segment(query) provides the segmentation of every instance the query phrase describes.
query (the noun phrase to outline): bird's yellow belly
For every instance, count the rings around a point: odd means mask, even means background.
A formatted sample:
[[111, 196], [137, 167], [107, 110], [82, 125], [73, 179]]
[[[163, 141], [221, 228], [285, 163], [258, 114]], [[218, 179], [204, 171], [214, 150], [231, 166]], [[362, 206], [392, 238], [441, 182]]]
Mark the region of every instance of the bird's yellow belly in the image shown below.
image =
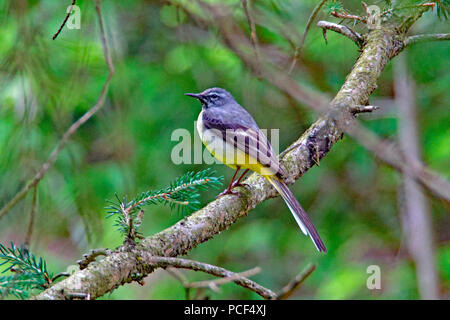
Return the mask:
[[214, 132], [214, 130], [206, 130], [203, 125], [202, 118], [202, 113], [200, 113], [197, 123], [197, 130], [201, 140], [209, 152], [218, 160], [231, 168], [236, 169], [239, 167], [243, 169], [249, 169], [264, 176], [273, 176], [274, 174], [270, 168], [264, 166], [255, 159], [243, 151], [224, 141], [221, 135]]

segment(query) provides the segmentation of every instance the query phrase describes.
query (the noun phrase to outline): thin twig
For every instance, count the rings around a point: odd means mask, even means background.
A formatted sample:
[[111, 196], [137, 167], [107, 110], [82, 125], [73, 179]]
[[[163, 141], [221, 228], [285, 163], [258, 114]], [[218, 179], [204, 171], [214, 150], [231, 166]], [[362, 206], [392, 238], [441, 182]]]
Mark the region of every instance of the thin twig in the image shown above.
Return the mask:
[[109, 249], [99, 248], [97, 249], [92, 249], [88, 252], [90, 253], [83, 254], [83, 259], [77, 261], [78, 264], [80, 268], [80, 270], [85, 269], [91, 262], [95, 261], [98, 256], [105, 256], [110, 255], [112, 251]]
[[301, 50], [303, 48], [305, 41], [306, 37], [311, 26], [317, 15], [325, 2], [329, 1], [327, 0], [322, 0], [314, 9], [308, 20], [306, 27], [301, 40], [300, 44], [296, 47], [293, 60], [289, 69], [288, 74], [291, 74], [300, 56]]
[[262, 268], [256, 267], [239, 273], [235, 273], [233, 276], [224, 277], [220, 279], [212, 280], [208, 280], [193, 282], [189, 283], [188, 287], [193, 288], [209, 288], [215, 291], [218, 291], [218, 286], [244, 278], [246, 278], [254, 275], [260, 272]]
[[353, 114], [366, 113], [370, 113], [376, 110], [380, 109], [381, 108], [377, 106], [367, 105], [368, 106], [363, 106], [353, 107], [351, 111]]
[[277, 295], [276, 299], [279, 300], [283, 300], [289, 298], [299, 287], [312, 273], [316, 269], [316, 265], [310, 265], [303, 271], [299, 274], [290, 282], [284, 287], [283, 287]]
[[65, 277], [69, 277], [70, 275], [70, 273], [66, 272], [61, 272], [57, 274], [51, 279], [51, 281], [52, 283], [58, 279], [58, 278]]
[[319, 21], [316, 25], [324, 30], [324, 37], [326, 41], [326, 30], [331, 30], [335, 32], [339, 33], [345, 36], [350, 39], [358, 45], [358, 47], [362, 48], [364, 41], [364, 40], [363, 36], [349, 28], [349, 27], [334, 23], [326, 21]]
[[450, 33], [443, 33], [439, 34], [428, 34], [416, 35], [407, 37], [404, 41], [405, 46], [411, 45], [423, 42], [438, 41], [443, 41], [450, 40]]
[[[190, 283], [188, 279], [184, 275], [181, 271], [175, 268], [170, 267], [165, 269], [169, 274], [179, 281], [184, 288], [185, 290], [185, 294], [186, 300], [191, 300], [190, 297], [191, 288], [189, 286]], [[197, 290], [196, 295], [197, 295], [199, 290]]]
[[105, 98], [109, 85], [114, 73], [114, 69], [109, 51], [104, 28], [103, 21], [100, 10], [100, 1], [96, 0], [96, 9], [100, 26], [101, 38], [105, 59], [109, 72], [96, 104], [90, 109], [80, 118], [69, 127], [60, 140], [46, 161], [38, 172], [34, 177], [34, 178], [27, 182], [21, 190], [7, 203], [0, 209], [0, 219], [11, 209], [25, 197], [29, 190], [36, 186], [55, 162], [60, 152], [63, 150], [71, 136], [85, 123], [103, 106]]
[[239, 279], [246, 278], [254, 275], [260, 272], [262, 270], [258, 267], [255, 267], [246, 271], [234, 274], [234, 275], [213, 280], [207, 280], [194, 282], [190, 282], [178, 269], [174, 268], [167, 268], [166, 271], [179, 281], [185, 289], [189, 290], [195, 288], [209, 288], [214, 291], [219, 292], [218, 286], [231, 282], [233, 282]]
[[32, 201], [32, 205], [29, 222], [26, 235], [24, 242], [24, 244], [28, 249], [29, 247], [31, 242], [31, 238], [34, 226], [34, 224], [37, 208], [37, 192], [38, 186], [35, 186], [34, 188]]
[[55, 40], [58, 36], [62, 30], [66, 23], [72, 11], [74, 4], [75, 6], [76, 0], [73, 0], [71, 5], [68, 10], [67, 14], [64, 19], [57, 32], [53, 35], [52, 39]]
[[343, 19], [347, 19], [360, 21], [366, 23], [366, 19], [356, 15], [352, 15], [347, 13], [341, 13], [334, 11], [333, 10], [330, 14], [335, 17]]
[[413, 5], [410, 5], [399, 7], [392, 8], [387, 10], [382, 13], [381, 12], [381, 17], [382, 17], [393, 12], [394, 11], [408, 9], [420, 7], [431, 7], [433, 10], [437, 3], [431, 2], [427, 3]]
[[[405, 236], [407, 248], [415, 266], [418, 290], [422, 299], [427, 300], [434, 300], [439, 299], [439, 276], [437, 275], [436, 254], [433, 238], [433, 228], [429, 203], [427, 198], [419, 184], [409, 176], [404, 175], [399, 194], [399, 202], [401, 210], [402, 226]], [[407, 58], [406, 53], [396, 59], [394, 66], [394, 77], [395, 99], [398, 115], [398, 142], [400, 147], [404, 152], [405, 159], [409, 162], [421, 159], [420, 144], [420, 132], [417, 120], [417, 110], [414, 80], [408, 70]]]
[[185, 183], [177, 187], [170, 191], [166, 192], [159, 193], [142, 199], [133, 203], [126, 208], [122, 203], [121, 210], [125, 218], [128, 222], [127, 218], [131, 211], [140, 206], [144, 203], [155, 199], [162, 198], [167, 201], [182, 205], [187, 205], [190, 203], [187, 201], [179, 201], [170, 197], [172, 195], [180, 191], [180, 190], [189, 188], [190, 186], [206, 184], [212, 180], [207, 178], [201, 179], [191, 183]]
[[448, 203], [450, 203], [450, 182], [444, 177], [425, 166], [422, 162], [417, 159], [413, 161], [410, 159], [405, 159], [403, 154], [396, 145], [388, 141], [381, 140], [376, 134], [362, 126], [361, 123], [355, 121], [345, 129], [347, 133], [375, 156], [398, 171], [406, 174], [419, 182], [433, 194]]
[[[141, 257], [142, 261], [153, 268], [166, 268], [170, 267], [187, 269], [195, 271], [199, 271], [223, 278], [227, 278], [226, 282], [233, 282], [256, 293], [266, 299], [274, 299], [277, 295], [272, 291], [243, 276], [220, 267], [209, 264], [191, 260], [178, 258], [164, 257], [146, 255]], [[231, 280], [227, 280], [231, 278]]]
[[369, 15], [370, 17], [370, 12], [368, 7], [366, 3], [362, 1], [361, 4], [363, 7], [368, 17]]
[[257, 37], [255, 24], [250, 13], [248, 6], [247, 0], [242, 0], [242, 5], [250, 28], [251, 34], [251, 41], [253, 48], [255, 56], [256, 61], [258, 66], [260, 65], [260, 59], [258, 49], [258, 41]]
[[181, 283], [183, 287], [188, 288], [189, 288], [190, 283], [186, 276], [179, 270], [177, 268], [169, 267], [165, 269], [169, 274], [175, 278]]

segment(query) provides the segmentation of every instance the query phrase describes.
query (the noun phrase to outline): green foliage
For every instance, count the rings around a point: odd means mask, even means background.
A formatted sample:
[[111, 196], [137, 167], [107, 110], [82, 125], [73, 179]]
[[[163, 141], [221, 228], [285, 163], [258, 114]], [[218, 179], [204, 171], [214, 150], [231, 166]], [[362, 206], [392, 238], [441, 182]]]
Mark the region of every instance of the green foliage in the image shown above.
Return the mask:
[[438, 15], [439, 19], [443, 19], [447, 20], [449, 15], [450, 15], [450, 0], [436, 0], [436, 7], [437, 17]]
[[406, 1], [398, 1], [388, 10], [382, 14], [388, 16], [391, 14], [398, 14], [399, 11], [410, 10], [416, 8], [420, 6], [428, 6], [433, 8], [436, 7], [436, 11], [437, 17], [441, 20], [447, 20], [450, 12], [450, 0], [438, 0], [430, 2], [431, 1], [423, 1], [410, 0]]
[[122, 234], [129, 235], [134, 230], [136, 232], [141, 225], [143, 214], [142, 208], [145, 206], [158, 204], [169, 205], [170, 209], [177, 209], [179, 213], [184, 214], [200, 209], [199, 195], [199, 191], [206, 190], [210, 187], [217, 188], [222, 184], [223, 177], [214, 177], [215, 171], [209, 168], [196, 173], [189, 172], [171, 182], [169, 186], [163, 189], [155, 190], [150, 190], [142, 193], [129, 202], [125, 196], [122, 200], [116, 195], [117, 201], [107, 201], [111, 204], [106, 207], [109, 214], [107, 217], [116, 216], [115, 225]]
[[36, 289], [45, 289], [52, 281], [52, 275], [48, 272], [46, 263], [40, 256], [38, 260], [27, 248], [18, 248], [11, 241], [11, 247], [7, 248], [0, 243], [0, 266], [6, 266], [2, 273], [9, 271], [15, 273], [12, 275], [0, 276], [0, 296], [5, 296], [10, 294], [23, 299], [29, 297], [31, 290]]
[[333, 12], [340, 13], [343, 11], [344, 11], [344, 7], [342, 3], [339, 1], [333, 0], [331, 0], [325, 4], [324, 9], [327, 14], [329, 14]]
[[9, 295], [12, 295], [20, 299], [26, 299], [30, 297], [30, 292], [34, 289], [43, 289], [46, 283], [42, 281], [42, 278], [38, 278], [33, 275], [27, 274], [14, 274], [16, 275], [0, 276], [0, 299]]

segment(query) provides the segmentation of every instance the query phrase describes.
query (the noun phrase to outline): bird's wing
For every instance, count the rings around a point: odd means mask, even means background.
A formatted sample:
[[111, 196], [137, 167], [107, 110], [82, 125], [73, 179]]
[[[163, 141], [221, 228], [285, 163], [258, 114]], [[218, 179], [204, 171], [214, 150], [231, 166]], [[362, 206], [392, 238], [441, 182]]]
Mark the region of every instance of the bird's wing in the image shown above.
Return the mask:
[[[284, 172], [279, 163], [270, 143], [251, 117], [243, 108], [245, 114], [240, 113], [237, 117], [230, 117], [230, 112], [226, 113], [220, 109], [216, 108], [211, 112], [203, 112], [203, 116], [202, 120], [205, 129], [210, 130], [215, 130], [219, 133], [223, 140], [249, 155], [255, 159], [265, 167], [270, 169], [274, 174], [284, 176]], [[247, 118], [250, 117], [251, 121]]]

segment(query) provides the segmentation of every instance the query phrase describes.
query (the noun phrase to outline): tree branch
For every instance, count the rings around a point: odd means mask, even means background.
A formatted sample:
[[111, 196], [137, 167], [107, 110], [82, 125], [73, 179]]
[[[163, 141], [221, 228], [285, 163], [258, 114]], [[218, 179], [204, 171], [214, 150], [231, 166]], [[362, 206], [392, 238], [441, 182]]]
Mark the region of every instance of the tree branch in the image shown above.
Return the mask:
[[416, 35], [407, 37], [404, 41], [405, 46], [417, 44], [418, 43], [436, 41], [443, 41], [450, 40], [450, 33], [443, 33], [439, 34], [428, 34]]
[[323, 29], [325, 41], [327, 41], [326, 34], [326, 30], [331, 30], [341, 34], [345, 36], [355, 42], [357, 46], [361, 48], [363, 44], [364, 40], [363, 36], [349, 28], [349, 27], [334, 23], [326, 21], [318, 21], [317, 26]]
[[73, 0], [65, 17], [65, 18], [57, 31], [54, 35], [53, 34], [52, 40], [55, 40], [58, 36], [62, 30], [66, 23], [69, 17], [72, 12], [73, 6], [75, 5], [76, 1], [77, 0]]
[[299, 274], [290, 282], [284, 287], [283, 287], [277, 295], [276, 299], [279, 300], [284, 300], [290, 297], [298, 288], [312, 273], [316, 269], [316, 265], [311, 265]]
[[299, 45], [295, 48], [294, 57], [291, 64], [289, 69], [288, 74], [292, 73], [293, 69], [294, 69], [298, 59], [299, 59], [301, 50], [303, 48], [306, 37], [313, 22], [322, 7], [327, 0], [322, 0], [317, 4], [309, 18], [304, 32], [301, 41]]
[[251, 33], [251, 41], [253, 48], [256, 60], [258, 65], [260, 64], [260, 61], [258, 49], [258, 41], [257, 37], [255, 24], [250, 13], [248, 6], [248, 1], [246, 0], [240, 0], [242, 1], [242, 5], [247, 19]]
[[[121, 282], [115, 284], [115, 288], [120, 284], [128, 283], [134, 281], [140, 281], [149, 273], [158, 268], [168, 268], [187, 269], [207, 273], [222, 278], [219, 280], [214, 280], [218, 284], [222, 284], [228, 282], [233, 282], [256, 293], [265, 299], [276, 299], [276, 294], [272, 291], [245, 277], [254, 273], [257, 269], [252, 269], [244, 273], [235, 273], [220, 267], [209, 264], [191, 260], [171, 257], [154, 256], [147, 252], [137, 249], [124, 252], [117, 252], [107, 257], [100, 262], [90, 264], [88, 268], [77, 272], [77, 274], [85, 273], [88, 278], [93, 280], [91, 272], [95, 269], [97, 274], [95, 278], [101, 278], [106, 286], [119, 281]], [[61, 286], [64, 282], [73, 280], [73, 276], [54, 285], [52, 288], [57, 291], [58, 296], [52, 295], [51, 291], [46, 291], [34, 298], [41, 299], [59, 299], [72, 298], [74, 294], [94, 299], [97, 297], [96, 290], [100, 290], [105, 288], [94, 286], [98, 284], [96, 280], [92, 286], [73, 287]], [[112, 263], [118, 269], [117, 272], [125, 277], [118, 279], [115, 272], [111, 272], [104, 274], [100, 265]], [[120, 270], [128, 264], [123, 264], [124, 261], [133, 262], [139, 267], [125, 276], [127, 270]], [[197, 287], [206, 285], [203, 283], [190, 283], [189, 286], [193, 285]], [[186, 286], [186, 279], [181, 282]], [[122, 266], [119, 269], [118, 265]]]
[[112, 253], [112, 251], [108, 249], [99, 248], [97, 249], [92, 249], [88, 252], [90, 253], [83, 254], [83, 259], [78, 260], [77, 262], [80, 268], [80, 269], [84, 269], [91, 263], [95, 261], [98, 256], [107, 256], [107, 255]]
[[[223, 277], [223, 278], [212, 280], [208, 280], [193, 282], [189, 282], [185, 280], [181, 282], [185, 288], [209, 288], [217, 292], [218, 291], [218, 286], [240, 279], [246, 278], [254, 275], [260, 272], [262, 270], [258, 267], [257, 267], [241, 272], [232, 274], [231, 270], [228, 272], [233, 275]], [[270, 295], [266, 298], [273, 298], [271, 290], [267, 289], [264, 291]], [[252, 291], [254, 290], [249, 289]]]
[[358, 106], [353, 108], [351, 112], [354, 114], [365, 113], [371, 113], [379, 109], [381, 109], [377, 106], [368, 105], [366, 106]]
[[[399, 194], [399, 201], [401, 210], [402, 224], [408, 250], [415, 264], [416, 274], [418, 285], [418, 290], [422, 299], [433, 300], [439, 299], [439, 277], [437, 273], [435, 262], [435, 250], [433, 242], [433, 229], [427, 199], [419, 184], [406, 174], [403, 179]], [[405, 151], [405, 155], [410, 162], [421, 158], [420, 152], [419, 139], [420, 131], [417, 124], [414, 81], [409, 74], [405, 55], [401, 55], [394, 65], [394, 83], [396, 96], [395, 97], [399, 115], [398, 138], [401, 149]]]
[[39, 187], [35, 186], [33, 191], [32, 204], [30, 216], [30, 219], [28, 225], [26, 236], [24, 241], [24, 245], [29, 248], [31, 242], [31, 238], [33, 231], [35, 220], [36, 213], [37, 209], [37, 198], [38, 188]]
[[417, 159], [404, 156], [395, 144], [388, 141], [383, 141], [372, 132], [363, 127], [357, 122], [353, 122], [353, 124], [346, 128], [346, 132], [368, 150], [375, 156], [398, 171], [409, 176], [417, 181], [434, 195], [448, 203], [450, 203], [450, 183], [446, 179], [427, 167]]
[[342, 13], [334, 11], [333, 10], [330, 14], [335, 17], [338, 18], [344, 19], [355, 20], [365, 23], [366, 21], [366, 19], [362, 17], [356, 15], [352, 15], [347, 13]]
[[[247, 279], [244, 275], [232, 272], [220, 267], [209, 264], [191, 260], [178, 258], [152, 256], [147, 254], [144, 254], [140, 256], [142, 262], [146, 264], [146, 268], [154, 269], [157, 268], [165, 268], [169, 267], [187, 269], [195, 271], [199, 271], [213, 275], [223, 279], [215, 280], [219, 283], [233, 282], [256, 293], [266, 299], [273, 299], [277, 296], [275, 293], [251, 280]], [[256, 270], [252, 269], [252, 274]], [[141, 254], [139, 251], [137, 255]]]

